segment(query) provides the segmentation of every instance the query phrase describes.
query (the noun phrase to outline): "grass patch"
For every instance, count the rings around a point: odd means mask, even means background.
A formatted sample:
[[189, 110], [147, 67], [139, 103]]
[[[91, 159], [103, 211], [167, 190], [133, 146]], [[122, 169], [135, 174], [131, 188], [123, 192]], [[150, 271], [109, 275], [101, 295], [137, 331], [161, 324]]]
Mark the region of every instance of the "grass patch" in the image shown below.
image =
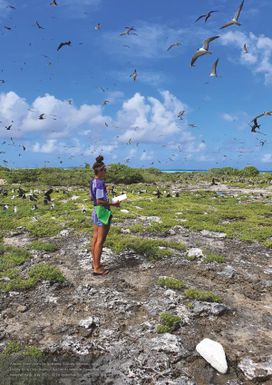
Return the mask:
[[217, 254], [213, 253], [210, 253], [206, 255], [203, 261], [205, 262], [203, 263], [210, 263], [214, 262], [219, 263], [224, 263], [225, 261], [225, 257], [222, 255]]
[[164, 276], [166, 277], [159, 277], [158, 282], [157, 280], [158, 285], [159, 285], [166, 288], [173, 289], [180, 289], [184, 287], [184, 282], [178, 279], [172, 277], [168, 277]]
[[34, 250], [44, 251], [49, 252], [54, 252], [58, 250], [58, 247], [54, 243], [38, 241], [35, 241], [31, 243], [30, 248]]
[[156, 332], [159, 333], [170, 333], [177, 329], [180, 325], [181, 319], [182, 321], [181, 317], [174, 315], [170, 313], [165, 312], [160, 314], [160, 318], [161, 324], [158, 324], [156, 327]]
[[34, 358], [39, 358], [43, 356], [43, 352], [37, 347], [33, 345], [28, 345], [24, 346], [20, 343], [19, 342], [14, 340], [10, 340], [7, 344], [4, 349], [0, 354], [0, 356], [5, 357], [20, 353], [20, 355], [26, 356]]
[[184, 291], [185, 296], [190, 299], [199, 300], [197, 301], [216, 302], [222, 302], [221, 296], [217, 295], [211, 291], [206, 291], [194, 288], [192, 288]]
[[43, 264], [38, 264], [30, 267], [28, 271], [28, 277], [23, 277], [19, 269], [17, 268], [10, 269], [0, 273], [0, 276], [5, 276], [11, 279], [8, 281], [0, 281], [0, 291], [4, 292], [8, 292], [14, 290], [23, 290], [28, 289], [33, 287], [41, 280], [47, 280], [53, 282], [64, 282], [65, 278], [60, 270], [56, 267], [50, 264], [42, 263]]
[[110, 248], [115, 252], [118, 253], [122, 252], [126, 250], [133, 250], [134, 252], [145, 256], [151, 260], [157, 260], [163, 257], [168, 255], [172, 255], [174, 251], [173, 249], [178, 250], [184, 250], [185, 246], [183, 242], [174, 242], [156, 239], [141, 238], [136, 236], [126, 235], [120, 234], [120, 229], [115, 228], [108, 238], [107, 237], [106, 246]]
[[61, 271], [56, 267], [50, 264], [42, 263], [30, 267], [29, 272], [29, 276], [34, 279], [38, 281], [39, 280], [46, 280], [54, 282], [64, 282], [65, 278]]
[[5, 356], [9, 356], [15, 353], [21, 352], [22, 348], [21, 344], [16, 341], [12, 340], [9, 340], [7, 344], [4, 349], [1, 353], [1, 355]]
[[0, 272], [2, 272], [13, 267], [21, 265], [32, 256], [30, 254], [28, 251], [21, 248], [18, 248], [10, 246], [5, 246], [1, 245], [0, 248]]

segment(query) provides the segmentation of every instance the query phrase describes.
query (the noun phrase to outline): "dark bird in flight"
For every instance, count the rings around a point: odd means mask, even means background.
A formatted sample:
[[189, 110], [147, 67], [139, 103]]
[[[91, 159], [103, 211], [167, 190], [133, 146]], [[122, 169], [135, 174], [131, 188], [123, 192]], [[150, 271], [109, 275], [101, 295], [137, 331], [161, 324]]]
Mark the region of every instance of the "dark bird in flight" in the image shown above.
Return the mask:
[[11, 124], [7, 126], [5, 126], [6, 130], [10, 130], [12, 126], [12, 124]]
[[209, 50], [209, 44], [216, 39], [220, 37], [221, 36], [214, 36], [207, 39], [203, 42], [203, 46], [197, 50], [197, 51], [192, 58], [191, 62], [191, 66], [194, 66], [194, 64], [198, 58], [202, 56], [207, 54], [211, 54], [211, 52]]
[[4, 26], [5, 29], [10, 31], [11, 29], [12, 31], [12, 28], [8, 26]]
[[185, 110], [181, 111], [177, 114], [177, 117], [181, 120], [183, 120], [183, 115], [184, 117]]
[[110, 102], [109, 100], [105, 100], [102, 102], [102, 106], [105, 106], [111, 103]]
[[15, 10], [16, 10], [16, 7], [12, 5], [7, 5], [7, 9], [8, 8]]
[[205, 24], [209, 18], [210, 18], [212, 14], [218, 12], [216, 11], [209, 11], [208, 13], [200, 16], [195, 20], [195, 23], [199, 21], [200, 19], [205, 18]]
[[250, 53], [249, 52], [246, 42], [243, 47], [244, 53], [246, 54]]
[[58, 51], [65, 46], [71, 46], [72, 42], [71, 41], [67, 41], [65, 42], [61, 42], [58, 47], [57, 50]]
[[223, 29], [228, 27], [234, 25], [240, 26], [241, 24], [239, 22], [240, 15], [244, 5], [244, 0], [242, 0], [242, 1], [232, 20], [222, 26], [220, 29]]
[[5, 80], [1, 79], [0, 78], [0, 83], [3, 84], [5, 83]]
[[56, 0], [52, 0], [50, 4], [50, 6], [58, 6], [58, 4]]
[[210, 75], [210, 77], [215, 77], [219, 76], [217, 74], [217, 68], [219, 60], [219, 58], [217, 58], [217, 60], [213, 63], [212, 68]]
[[181, 44], [180, 42], [174, 42], [176, 43], [172, 43], [167, 49], [167, 51], [169, 51], [174, 48], [176, 48], [182, 45]]
[[46, 29], [40, 25], [38, 21], [36, 21], [36, 24], [39, 29]]
[[259, 124], [258, 123], [257, 118], [256, 118], [252, 120], [251, 125], [251, 132], [252, 132], [256, 133], [256, 129], [258, 129], [262, 126]]
[[99, 31], [100, 30], [101, 30], [102, 25], [100, 24], [102, 23], [97, 23], [95, 26], [95, 30]]
[[130, 76], [135, 82], [137, 80], [138, 74], [136, 68], [130, 75]]
[[45, 118], [45, 114], [43, 113], [41, 114], [40, 114], [38, 119], [40, 120], [44, 120]]
[[135, 33], [136, 29], [133, 27], [125, 27], [125, 32], [124, 30], [121, 34], [120, 32], [120, 36], [133, 35], [137, 35], [136, 31]]
[[251, 132], [256, 132], [256, 129], [258, 129], [262, 126], [258, 123], [258, 119], [264, 116], [272, 116], [272, 111], [268, 111], [264, 112], [258, 115], [253, 119], [252, 118], [251, 125]]

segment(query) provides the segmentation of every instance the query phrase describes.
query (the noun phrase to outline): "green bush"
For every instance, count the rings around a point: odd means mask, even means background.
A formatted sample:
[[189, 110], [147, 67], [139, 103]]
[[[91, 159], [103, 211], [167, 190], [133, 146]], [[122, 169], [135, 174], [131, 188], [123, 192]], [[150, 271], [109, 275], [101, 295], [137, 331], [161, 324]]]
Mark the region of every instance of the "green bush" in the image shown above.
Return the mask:
[[65, 278], [60, 270], [56, 267], [50, 264], [42, 263], [30, 267], [29, 272], [29, 276], [37, 280], [46, 280], [58, 282], [64, 282]]
[[222, 302], [222, 301], [221, 297], [217, 295], [210, 291], [206, 291], [197, 289], [196, 288], [192, 288], [191, 289], [187, 289], [184, 293], [187, 298], [193, 299], [201, 301], [214, 302]]
[[166, 288], [173, 289], [181, 289], [184, 285], [183, 281], [180, 280], [172, 277], [168, 277], [164, 276], [165, 277], [159, 277], [158, 281], [158, 285], [159, 285]]

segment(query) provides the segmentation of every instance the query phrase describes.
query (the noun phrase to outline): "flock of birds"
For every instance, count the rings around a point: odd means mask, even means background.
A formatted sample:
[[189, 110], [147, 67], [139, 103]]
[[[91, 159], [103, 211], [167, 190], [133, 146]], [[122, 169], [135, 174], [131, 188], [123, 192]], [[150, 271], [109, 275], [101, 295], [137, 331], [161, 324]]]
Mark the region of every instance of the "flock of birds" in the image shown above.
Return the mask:
[[[206, 38], [202, 45], [193, 55], [191, 61], [191, 67], [194, 67], [197, 61], [202, 57], [206, 55], [211, 55], [210, 44], [220, 38], [220, 34]], [[241, 25], [239, 21], [244, 6], [245, 0], [242, 0], [232, 19], [230, 20], [220, 27], [221, 30], [234, 26], [239, 26]], [[266, 116], [272, 116], [272, 111], [260, 113], [250, 121], [251, 133], [257, 133], [265, 135], [259, 131], [261, 125], [259, 119]], [[121, 37], [138, 36], [137, 29], [133, 26], [126, 26], [123, 31], [119, 32]], [[211, 10], [205, 14], [199, 16], [195, 21], [195, 23], [202, 21], [206, 22], [218, 12], [217, 10]], [[212, 63], [212, 67], [210, 73], [210, 77], [214, 78], [218, 77], [217, 69], [219, 62], [219, 57]], [[37, 120], [41, 120], [50, 119], [57, 120], [57, 116], [43, 113], [37, 112]], [[56, 48], [57, 52], [61, 51], [65, 47], [72, 47], [72, 41], [70, 40], [60, 42]], [[170, 44], [166, 49], [167, 52], [180, 47], [183, 44], [179, 41]], [[139, 75], [136, 68], [128, 76], [135, 82]], [[177, 119], [184, 120], [186, 112], [187, 111], [183, 110], [178, 112]], [[7, 131], [11, 131], [14, 123], [13, 119], [10, 123], [4, 126]], [[52, 7], [58, 7], [59, 5], [58, 0], [53, 0], [48, 4]], [[102, 23], [97, 23], [94, 27], [96, 31], [100, 31], [102, 28]], [[243, 48], [245, 54], [249, 54], [249, 49], [246, 43], [244, 43]], [[106, 106], [110, 104], [110, 100], [106, 99], [102, 101], [102, 106]], [[45, 29], [36, 19], [35, 23], [38, 29]], [[187, 127], [196, 128], [197, 124], [189, 123]], [[11, 5], [6, 6], [12, 10], [16, 10], [16, 6]], [[258, 139], [262, 147], [267, 141]], [[173, 162], [175, 154], [173, 154], [167, 159]], [[135, 141], [131, 137], [126, 144], [131, 144]], [[26, 152], [26, 146], [20, 144], [21, 149]], [[177, 148], [180, 153], [183, 149], [182, 146], [180, 144]], [[15, 145], [13, 138], [11, 137], [11, 144]], [[131, 159], [127, 158], [124, 163], [128, 163]], [[1, 79], [0, 81], [3, 85], [6, 81]], [[99, 88], [105, 93], [105, 88], [101, 87]], [[7, 165], [9, 161], [3, 160], [3, 162]], [[68, 100], [68, 104], [72, 104], [72, 100]], [[105, 127], [109, 126], [108, 122], [105, 122]], [[124, 47], [131, 48], [127, 43]], [[5, 26], [6, 29], [12, 29], [8, 26]], [[61, 164], [64, 162], [58, 157]], [[0, 154], [4, 154], [4, 151], [0, 151]], [[36, 111], [28, 109], [33, 112], [36, 113]], [[155, 162], [150, 162], [152, 166]], [[7, 143], [5, 140], [2, 145]], [[50, 58], [48, 56], [44, 55], [46, 58]], [[138, 147], [139, 143], [135, 142]], [[18, 156], [22, 156], [21, 152]], [[167, 145], [163, 145], [164, 148]], [[70, 156], [71, 159], [74, 156]]]

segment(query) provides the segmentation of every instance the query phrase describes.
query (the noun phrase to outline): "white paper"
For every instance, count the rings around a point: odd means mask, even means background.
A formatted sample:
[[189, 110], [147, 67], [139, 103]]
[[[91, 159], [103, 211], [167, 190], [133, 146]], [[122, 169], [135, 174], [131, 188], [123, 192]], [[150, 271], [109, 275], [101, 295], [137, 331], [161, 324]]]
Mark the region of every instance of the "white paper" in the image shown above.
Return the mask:
[[126, 194], [122, 194], [122, 195], [115, 197], [112, 199], [112, 203], [116, 203], [118, 201], [120, 202], [125, 200], [127, 199], [127, 195]]

